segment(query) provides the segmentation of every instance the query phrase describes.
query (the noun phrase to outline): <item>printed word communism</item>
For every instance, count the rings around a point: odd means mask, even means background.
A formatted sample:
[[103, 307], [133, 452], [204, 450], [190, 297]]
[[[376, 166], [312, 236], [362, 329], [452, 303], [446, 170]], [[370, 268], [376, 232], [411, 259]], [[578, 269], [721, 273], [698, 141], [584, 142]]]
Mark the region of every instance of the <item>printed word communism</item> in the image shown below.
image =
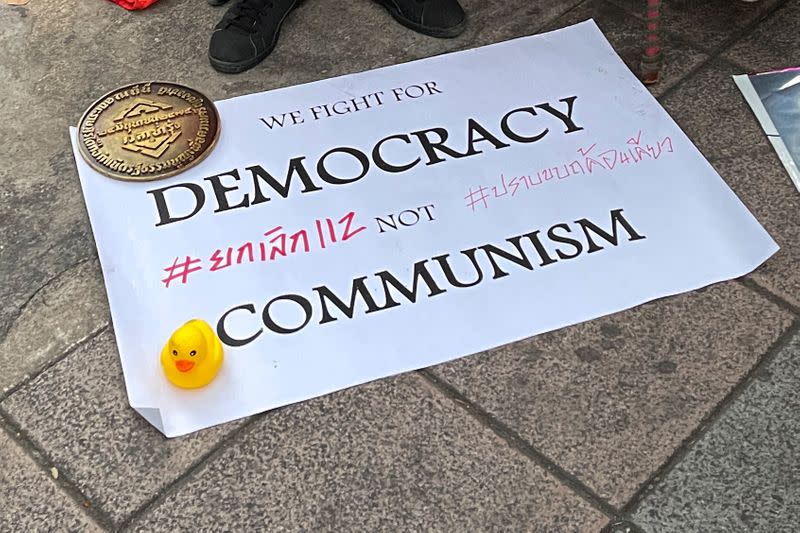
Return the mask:
[[386, 136], [366, 150], [345, 146], [332, 148], [319, 157], [315, 163], [309, 163], [306, 156], [292, 157], [278, 176], [286, 176], [280, 179], [261, 165], [247, 166], [242, 173], [238, 168], [205, 178], [203, 185], [193, 182], [179, 183], [146, 191], [154, 201], [158, 218], [156, 227], [187, 220], [201, 212], [209, 198], [213, 198], [214, 213], [251, 207], [271, 201], [275, 195], [287, 199], [293, 187], [301, 193], [320, 192], [326, 185], [337, 186], [352, 184], [366, 177], [373, 166], [387, 173], [398, 174], [408, 171], [420, 165], [429, 166], [441, 164], [449, 160], [476, 156], [486, 150], [500, 150], [509, 148], [514, 144], [528, 144], [540, 142], [557, 129], [567, 135], [585, 129], [576, 123], [573, 117], [577, 96], [568, 96], [553, 104], [547, 102], [509, 110], [490, 129], [470, 117], [467, 121], [465, 131], [455, 135], [442, 126]]
[[[306, 294], [284, 294], [273, 297], [264, 304], [245, 303], [227, 310], [217, 322], [217, 335], [228, 346], [239, 347], [254, 342], [267, 330], [277, 334], [293, 334], [302, 330], [312, 322], [323, 325], [343, 319], [353, 319], [357, 312], [368, 314], [384, 311], [403, 305], [414, 304], [422, 297], [430, 299], [455, 289], [463, 289], [509, 276], [512, 272], [531, 271], [602, 250], [609, 245], [615, 247], [626, 240], [630, 242], [646, 239], [625, 217], [622, 209], [610, 210], [610, 226], [602, 226], [584, 217], [569, 223], [557, 223], [545, 230], [537, 230], [507, 238], [502, 245], [486, 244], [462, 250], [454, 257], [447, 253], [415, 262], [411, 268], [411, 280], [405, 280], [386, 270], [352, 279], [348, 293], [338, 294], [325, 285], [314, 287]], [[237, 328], [231, 328], [229, 322], [236, 322]]]

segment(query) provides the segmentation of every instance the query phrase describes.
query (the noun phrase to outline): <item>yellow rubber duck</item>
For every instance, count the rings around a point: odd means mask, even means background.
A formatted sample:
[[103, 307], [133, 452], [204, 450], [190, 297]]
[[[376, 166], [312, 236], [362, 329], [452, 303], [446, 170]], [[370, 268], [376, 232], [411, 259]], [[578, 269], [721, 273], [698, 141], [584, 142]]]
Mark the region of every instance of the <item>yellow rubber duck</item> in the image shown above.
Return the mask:
[[172, 335], [162, 350], [160, 360], [166, 377], [176, 386], [189, 389], [203, 387], [212, 381], [217, 374], [222, 364], [224, 356], [222, 344], [210, 326], [203, 320], [193, 319], [177, 329]]

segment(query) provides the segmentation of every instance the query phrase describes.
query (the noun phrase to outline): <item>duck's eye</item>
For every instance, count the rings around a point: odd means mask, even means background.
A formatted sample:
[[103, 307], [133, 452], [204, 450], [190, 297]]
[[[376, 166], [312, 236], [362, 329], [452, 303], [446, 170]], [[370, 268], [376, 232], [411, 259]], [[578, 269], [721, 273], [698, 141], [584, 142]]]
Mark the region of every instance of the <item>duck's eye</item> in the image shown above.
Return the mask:
[[190, 356], [194, 357], [196, 355], [196, 351], [192, 350], [190, 353]]
[[178, 352], [175, 350], [173, 350], [172, 353], [175, 357], [176, 356], [178, 355]]

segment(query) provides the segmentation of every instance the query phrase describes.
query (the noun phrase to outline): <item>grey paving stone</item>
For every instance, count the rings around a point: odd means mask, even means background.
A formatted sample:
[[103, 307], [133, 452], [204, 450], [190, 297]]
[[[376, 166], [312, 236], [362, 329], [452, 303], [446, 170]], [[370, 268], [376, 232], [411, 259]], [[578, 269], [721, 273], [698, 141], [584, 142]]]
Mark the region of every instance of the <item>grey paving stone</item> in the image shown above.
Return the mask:
[[780, 251], [748, 277], [796, 306], [800, 306], [800, 271], [797, 267], [800, 261], [800, 195], [794, 187], [771, 145], [764, 139], [756, 146], [737, 156], [720, 160], [714, 163], [719, 172], [781, 247]]
[[716, 61], [688, 80], [666, 97], [664, 104], [667, 110], [712, 163], [721, 175], [770, 233], [782, 248], [764, 267], [756, 271], [751, 277], [795, 305], [800, 305], [800, 272], [796, 269], [800, 231], [800, 196], [791, 184], [790, 179], [738, 89], [731, 79], [731, 75], [741, 73], [741, 69], [724, 61]]
[[787, 532], [796, 531], [800, 520], [800, 420], [797, 415], [800, 409], [800, 334], [781, 351], [766, 369], [743, 393], [646, 498], [635, 513], [634, 520], [648, 531], [714, 531]]
[[[67, 141], [65, 109], [58, 101], [71, 92], [80, 99], [84, 93], [76, 79], [71, 85], [52, 85], [48, 95], [36, 90], [36, 81], [54, 67], [54, 62], [75, 51], [43, 36], [50, 28], [60, 25], [59, 12], [73, 11], [86, 17], [82, 19], [66, 16], [67, 20], [91, 20], [90, 10], [81, 9], [88, 1], [74, 7], [47, 1], [52, 22], [36, 24], [30, 9], [0, 6], [0, 47], [3, 51], [0, 67], [3, 95], [0, 101], [0, 122], [5, 125], [0, 131], [0, 181], [4, 185], [0, 194], [0, 291], [0, 338], [8, 332], [24, 303], [44, 285], [75, 264], [92, 257], [93, 251], [88, 225], [81, 221], [85, 216], [78, 183]], [[72, 64], [86, 59], [84, 55], [73, 55]]]
[[797, 51], [800, 46], [797, 30], [800, 25], [800, 0], [791, 0], [775, 12], [723, 55], [728, 58], [748, 67], [753, 71], [762, 71], [800, 65]]
[[238, 441], [194, 473], [177, 491], [168, 495], [132, 529], [142, 531], [210, 530], [223, 525], [233, 531], [462, 531], [517, 530], [551, 532], [598, 531], [608, 519], [507, 444], [415, 374], [405, 374], [270, 412], [254, 423]]
[[471, 39], [472, 43], [468, 47], [472, 47], [538, 33], [551, 25], [552, 21], [584, 0], [570, 0], [555, 2], [536, 0], [523, 1], [515, 0], [500, 2], [486, 2], [482, 0], [466, 0], [461, 2], [470, 17], [470, 28], [466, 33], [475, 32], [475, 37]]
[[572, 473], [613, 504], [621, 507], [752, 367], [756, 361], [790, 324], [792, 316], [737, 283], [726, 283], [696, 292], [653, 302], [634, 309], [536, 337], [433, 368], [434, 372], [561, 466]]
[[[616, 51], [632, 71], [638, 75], [640, 71], [639, 64], [644, 48], [644, 40], [645, 24], [621, 8], [602, 0], [588, 0], [558, 18], [544, 29], [548, 30], [566, 26], [592, 18], [596, 22]], [[707, 58], [703, 52], [678, 39], [665, 35], [663, 40], [664, 48], [664, 62], [659, 83], [649, 86], [652, 93], [657, 96], [664, 92]]]
[[[683, 37], [695, 44], [710, 50], [715, 50], [728, 41], [739, 35], [782, 0], [761, 0], [754, 2], [747, 2], [740, 0], [667, 0], [662, 2], [662, 29]], [[644, 18], [646, 7], [645, 0], [610, 0], [640, 17]]]
[[117, 349], [111, 332], [107, 331], [72, 353], [8, 397], [0, 406], [53, 460], [96, 506], [118, 523], [198, 461], [218, 442], [241, 422], [234, 422], [177, 439], [166, 439], [128, 406]]
[[762, 130], [732, 79], [733, 74], [742, 74], [742, 69], [725, 61], [717, 60], [711, 62], [665, 97], [662, 103], [666, 109], [702, 152], [712, 163], [720, 159], [749, 153], [750, 149], [765, 140]]
[[0, 503], [0, 531], [6, 532], [87, 531], [102, 531], [88, 516], [83, 513], [78, 505], [61, 491], [50, 476], [39, 468], [13, 440], [0, 427]]
[[99, 265], [96, 261], [85, 261], [66, 270], [38, 291], [24, 306], [5, 335], [0, 335], [0, 392], [5, 391], [20, 382], [27, 374], [37, 372], [42, 366], [97, 332], [109, 323], [109, 313]]

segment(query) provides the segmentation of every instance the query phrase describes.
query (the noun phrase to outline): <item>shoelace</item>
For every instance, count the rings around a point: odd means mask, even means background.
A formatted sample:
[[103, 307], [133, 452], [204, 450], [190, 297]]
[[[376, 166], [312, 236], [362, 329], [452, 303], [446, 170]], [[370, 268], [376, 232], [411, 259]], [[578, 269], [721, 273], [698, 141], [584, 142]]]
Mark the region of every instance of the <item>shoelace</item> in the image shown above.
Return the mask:
[[241, 29], [245, 31], [251, 31], [257, 20], [264, 11], [273, 7], [272, 0], [241, 0], [231, 8], [229, 22], [230, 25]]

